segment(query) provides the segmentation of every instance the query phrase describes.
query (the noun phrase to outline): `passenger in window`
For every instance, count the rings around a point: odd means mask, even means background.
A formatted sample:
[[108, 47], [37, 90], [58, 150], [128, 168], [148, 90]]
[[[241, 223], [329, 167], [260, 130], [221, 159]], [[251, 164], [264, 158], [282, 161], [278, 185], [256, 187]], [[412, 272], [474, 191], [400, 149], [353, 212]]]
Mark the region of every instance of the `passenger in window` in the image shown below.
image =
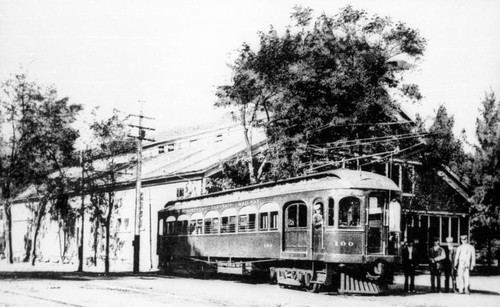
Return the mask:
[[314, 206], [315, 212], [313, 215], [313, 225], [316, 229], [320, 228], [323, 224], [322, 204], [320, 203], [318, 203]]

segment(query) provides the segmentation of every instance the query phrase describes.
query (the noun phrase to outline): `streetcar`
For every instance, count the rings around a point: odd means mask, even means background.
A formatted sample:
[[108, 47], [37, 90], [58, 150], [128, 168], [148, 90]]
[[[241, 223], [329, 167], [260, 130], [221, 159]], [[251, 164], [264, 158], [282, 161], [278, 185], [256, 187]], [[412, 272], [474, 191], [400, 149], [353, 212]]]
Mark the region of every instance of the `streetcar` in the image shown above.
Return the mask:
[[261, 184], [190, 198], [170, 201], [158, 213], [158, 244], [157, 249], [160, 269], [167, 270], [184, 267], [190, 263], [202, 270], [212, 268], [218, 273], [247, 275], [259, 272], [268, 272], [270, 280], [277, 283], [282, 287], [295, 287], [317, 292], [323, 287], [332, 287], [343, 293], [384, 293], [392, 279], [393, 266], [400, 261], [401, 189], [387, 177], [374, 173], [356, 170], [338, 169], [270, 183]]

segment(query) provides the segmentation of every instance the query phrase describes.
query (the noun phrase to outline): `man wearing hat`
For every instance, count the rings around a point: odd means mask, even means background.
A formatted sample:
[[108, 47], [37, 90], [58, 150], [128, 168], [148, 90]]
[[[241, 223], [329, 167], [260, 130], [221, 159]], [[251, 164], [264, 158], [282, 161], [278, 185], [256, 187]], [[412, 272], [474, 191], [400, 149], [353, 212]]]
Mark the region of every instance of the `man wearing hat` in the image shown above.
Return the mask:
[[473, 270], [475, 265], [475, 249], [472, 245], [468, 243], [468, 235], [461, 235], [461, 245], [457, 248], [456, 253], [454, 260], [454, 266], [457, 270], [458, 275], [458, 279], [457, 284], [459, 293], [464, 293], [469, 294], [470, 286], [470, 270]]
[[429, 250], [430, 273], [431, 277], [431, 292], [441, 292], [441, 274], [443, 270], [443, 264], [442, 262], [446, 257], [444, 249], [440, 247], [439, 243], [439, 238], [433, 238], [433, 246]]
[[315, 212], [313, 215], [313, 226], [316, 228], [320, 228], [323, 224], [322, 205], [321, 203], [317, 203], [314, 207]]
[[[446, 256], [444, 263], [445, 283], [445, 292], [452, 292], [456, 292], [456, 271], [454, 267], [454, 261], [456, 252], [456, 248], [453, 244], [453, 237], [446, 237], [447, 246], [444, 248]], [[450, 276], [452, 281], [452, 287], [451, 291], [449, 286], [450, 284]]]
[[[415, 292], [415, 284], [414, 284], [416, 269], [419, 263], [419, 255], [416, 247], [413, 241], [409, 241], [407, 245], [405, 245], [402, 251], [402, 262], [405, 276], [404, 291]], [[409, 288], [408, 285], [408, 280], [409, 282]]]

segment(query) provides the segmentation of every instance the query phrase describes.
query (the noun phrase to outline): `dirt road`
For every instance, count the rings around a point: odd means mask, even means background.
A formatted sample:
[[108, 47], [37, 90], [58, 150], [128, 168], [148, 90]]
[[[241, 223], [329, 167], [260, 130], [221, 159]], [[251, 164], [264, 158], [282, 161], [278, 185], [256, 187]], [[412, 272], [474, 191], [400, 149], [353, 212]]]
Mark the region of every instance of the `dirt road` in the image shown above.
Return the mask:
[[277, 286], [264, 283], [246, 283], [238, 280], [200, 279], [149, 275], [139, 276], [116, 276], [108, 277], [93, 275], [78, 275], [74, 273], [42, 274], [20, 274], [10, 273], [0, 278], [0, 306], [149, 306], [202, 306], [206, 307], [217, 306], [344, 306], [467, 306], [500, 306], [500, 276], [474, 276], [472, 282], [472, 293], [468, 295], [428, 293], [429, 275], [416, 276], [417, 294], [407, 294], [402, 292], [402, 276], [397, 276], [390, 295], [382, 296], [365, 296], [343, 295], [326, 292], [315, 294], [289, 289], [282, 289]]

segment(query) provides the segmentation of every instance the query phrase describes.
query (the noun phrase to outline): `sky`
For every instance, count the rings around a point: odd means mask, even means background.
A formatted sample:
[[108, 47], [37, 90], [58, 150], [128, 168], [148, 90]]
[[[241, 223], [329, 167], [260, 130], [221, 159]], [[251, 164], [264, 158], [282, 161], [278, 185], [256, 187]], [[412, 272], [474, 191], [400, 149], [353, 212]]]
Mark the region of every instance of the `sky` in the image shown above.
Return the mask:
[[290, 22], [290, 12], [295, 5], [310, 7], [317, 13], [334, 14], [348, 4], [372, 14], [391, 17], [395, 21], [402, 21], [419, 30], [428, 42], [423, 60], [407, 79], [418, 84], [424, 97], [419, 104], [403, 106], [411, 115], [418, 113], [429, 122], [441, 103], [455, 119], [455, 134], [465, 128], [470, 142], [474, 142], [475, 123], [482, 100], [486, 92], [492, 90], [500, 96], [500, 0], [413, 1], [362, 1], [322, 0], [312, 1], [259, 0], [247, 1], [225, 0], [142, 1], [128, 0], [87, 0], [83, 1], [51, 0], [0, 0], [0, 82], [17, 73], [27, 72], [30, 78], [43, 85], [55, 85], [61, 97], [68, 96], [71, 102], [83, 104], [87, 112], [100, 105], [102, 114], [108, 114], [113, 107], [129, 114], [139, 114], [142, 104], [143, 114], [154, 119], [143, 124], [160, 130], [207, 121], [220, 115], [223, 111], [214, 109], [216, 87], [228, 83], [231, 75], [230, 66], [244, 42], [257, 46], [259, 31], [267, 31], [272, 24], [281, 34]]

